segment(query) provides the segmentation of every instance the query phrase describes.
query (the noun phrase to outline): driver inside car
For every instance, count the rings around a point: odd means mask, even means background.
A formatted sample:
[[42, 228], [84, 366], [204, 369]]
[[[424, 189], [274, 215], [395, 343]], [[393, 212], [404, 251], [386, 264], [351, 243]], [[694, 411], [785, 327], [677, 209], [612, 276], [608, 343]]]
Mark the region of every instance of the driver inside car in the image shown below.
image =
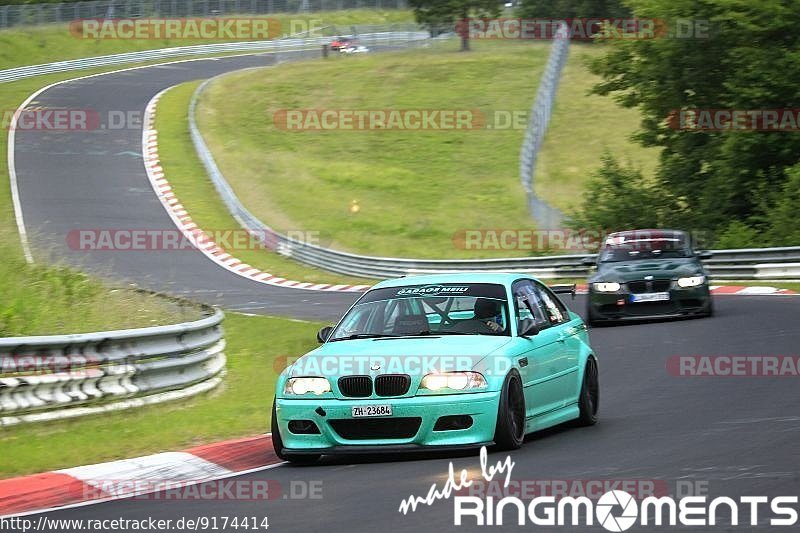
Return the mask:
[[485, 333], [499, 333], [505, 330], [503, 323], [502, 310], [500, 302], [496, 300], [487, 298], [477, 298], [474, 303], [473, 318], [459, 322], [452, 330], [466, 332]]

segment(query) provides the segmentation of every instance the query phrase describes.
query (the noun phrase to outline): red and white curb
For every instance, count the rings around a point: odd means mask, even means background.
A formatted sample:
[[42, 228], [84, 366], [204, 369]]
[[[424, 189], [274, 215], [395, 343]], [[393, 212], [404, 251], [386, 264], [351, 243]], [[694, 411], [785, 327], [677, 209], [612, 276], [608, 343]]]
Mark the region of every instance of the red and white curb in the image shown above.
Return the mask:
[[370, 285], [344, 285], [318, 284], [291, 280], [268, 273], [243, 262], [229, 254], [216, 243], [197, 225], [175, 195], [161, 168], [158, 152], [157, 130], [155, 128], [155, 110], [157, 102], [169, 88], [153, 97], [146, 107], [143, 127], [142, 152], [147, 175], [156, 194], [167, 212], [177, 227], [192, 244], [207, 257], [222, 267], [240, 276], [262, 283], [289, 288], [319, 291], [359, 292], [369, 289]]
[[711, 293], [715, 295], [794, 295], [798, 294], [797, 292], [792, 290], [767, 286], [711, 286]]
[[[274, 453], [270, 434], [226, 441], [190, 448], [180, 452], [168, 452], [8, 479], [0, 480], [0, 517], [19, 516], [53, 509], [78, 506], [125, 498], [141, 497], [165, 490], [178, 490], [184, 498], [194, 497], [198, 499], [231, 497], [236, 498], [241, 488], [220, 483], [213, 493], [190, 490], [196, 485], [273, 467], [283, 463]], [[276, 486], [258, 488], [261, 497], [273, 498], [277, 496]]]

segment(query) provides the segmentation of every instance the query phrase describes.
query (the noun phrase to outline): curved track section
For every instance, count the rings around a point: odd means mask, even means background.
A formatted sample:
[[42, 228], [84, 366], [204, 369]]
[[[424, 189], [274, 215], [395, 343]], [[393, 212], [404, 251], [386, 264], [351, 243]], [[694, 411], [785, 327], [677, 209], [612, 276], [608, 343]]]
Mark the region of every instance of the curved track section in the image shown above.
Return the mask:
[[[671, 356], [797, 355], [800, 340], [798, 296], [738, 296], [717, 298], [715, 318], [652, 323], [593, 329], [590, 336], [600, 358], [601, 422], [592, 428], [560, 428], [531, 436], [523, 448], [511, 454], [516, 464], [511, 477], [516, 482], [558, 482], [650, 480], [674, 495], [678, 482], [691, 482], [711, 496], [790, 496], [800, 494], [800, 452], [796, 444], [800, 430], [798, 377], [679, 377], [667, 371]], [[139, 154], [141, 130], [66, 135], [26, 132], [17, 135], [17, 170], [24, 215], [37, 242], [49, 242], [56, 255], [97, 272], [236, 308], [251, 308], [264, 313], [327, 318], [337, 315], [355, 296], [351, 294], [300, 291], [260, 285], [227, 272], [197, 252], [107, 253], [72, 253], [65, 244], [65, 235], [73, 228], [139, 227], [161, 229], [174, 227], [149, 186]], [[245, 491], [252, 481], [270, 479], [274, 500], [240, 498], [124, 500], [48, 513], [49, 518], [90, 519], [149, 519], [267, 517], [274, 531], [420, 531], [481, 530], [473, 525], [454, 529], [452, 501], [440, 501], [403, 516], [398, 510], [401, 501], [411, 495], [425, 496], [432, 483], [444, 484], [450, 457], [408, 461], [398, 457], [386, 459], [325, 459], [318, 467], [283, 466], [234, 478]], [[230, 70], [270, 63], [271, 57], [255, 56], [162, 66], [108, 75], [58, 86], [43, 93], [32, 105], [55, 107], [143, 110], [148, 101], [163, 88], [188, 80], [208, 77]], [[463, 456], [453, 459], [456, 470], [468, 468], [473, 478], [481, 476], [477, 456]], [[735, 531], [770, 530], [762, 518], [758, 526], [750, 526], [746, 507]], [[558, 531], [604, 530], [595, 527], [561, 527]], [[582, 296], [569, 304], [580, 311], [586, 304]], [[489, 458], [492, 463], [505, 457], [496, 453]], [[526, 530], [537, 529], [528, 522]]]
[[[111, 279], [129, 281], [150, 289], [165, 291], [235, 310], [300, 318], [333, 320], [356, 298], [356, 294], [328, 293], [270, 286], [246, 279], [219, 267], [197, 250], [97, 251], [77, 251], [67, 243], [72, 230], [112, 229], [176, 231], [176, 227], [153, 192], [144, 167], [141, 152], [142, 126], [134, 128], [75, 131], [18, 130], [15, 135], [14, 158], [20, 205], [34, 256], [62, 259], [73, 265]], [[275, 56], [264, 54], [182, 62], [128, 70], [62, 83], [45, 90], [28, 104], [27, 109], [59, 109], [90, 110], [102, 117], [123, 114], [142, 117], [147, 103], [162, 90], [185, 81], [209, 78], [229, 71], [275, 64]], [[298, 52], [281, 55], [290, 59], [316, 56], [318, 52]]]

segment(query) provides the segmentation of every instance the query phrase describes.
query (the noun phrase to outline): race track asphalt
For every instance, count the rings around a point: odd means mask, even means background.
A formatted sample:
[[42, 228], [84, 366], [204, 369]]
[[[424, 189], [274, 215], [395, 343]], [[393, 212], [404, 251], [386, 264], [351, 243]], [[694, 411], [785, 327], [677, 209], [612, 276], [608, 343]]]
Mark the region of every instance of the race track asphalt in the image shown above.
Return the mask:
[[[717, 297], [717, 314], [714, 318], [624, 325], [591, 329], [590, 334], [601, 368], [601, 420], [596, 426], [585, 428], [561, 427], [529, 436], [523, 448], [510, 454], [515, 464], [510, 478], [535, 489], [535, 481], [578, 483], [591, 480], [650, 481], [668, 493], [678, 495], [679, 483], [690, 481], [711, 497], [800, 495], [799, 448], [800, 426], [798, 377], [679, 377], [666, 372], [666, 363], [669, 357], [685, 355], [796, 355], [800, 344], [800, 330], [797, 326], [799, 299], [795, 297]], [[401, 501], [410, 495], [425, 496], [432, 483], [444, 484], [451, 459], [457, 472], [467, 467], [473, 479], [480, 479], [478, 456], [463, 455], [455, 457], [420, 457], [326, 458], [316, 466], [286, 465], [234, 478], [245, 491], [257, 480], [268, 480], [276, 500], [163, 500], [124, 500], [47, 513], [48, 518], [73, 519], [218, 518], [269, 517], [270, 531], [313, 532], [362, 532], [479, 531], [472, 521], [459, 528], [453, 527], [453, 500], [438, 501], [405, 516], [398, 511]], [[761, 522], [758, 527], [748, 525], [749, 513], [745, 507], [740, 518], [743, 527], [719, 531], [780, 531]], [[548, 528], [557, 531], [605, 531], [597, 525]], [[509, 513], [505, 528], [526, 531], [546, 529], [529, 524], [519, 528]], [[312, 490], [320, 490], [321, 499], [292, 498]], [[663, 530], [711, 531], [715, 528], [678, 527]], [[506, 453], [489, 454], [490, 465], [505, 458]], [[586, 302], [579, 296], [573, 307], [580, 310]], [[637, 525], [631, 531], [646, 529]]]
[[[163, 291], [231, 309], [269, 315], [311, 319], [333, 320], [357, 297], [354, 293], [308, 291], [271, 286], [246, 279], [222, 269], [196, 250], [100, 251], [73, 250], [67, 243], [70, 230], [175, 230], [175, 226], [154, 194], [146, 174], [141, 155], [142, 129], [138, 127], [84, 131], [20, 130], [16, 132], [15, 157], [20, 204], [36, 259], [61, 260], [109, 279], [131, 282], [148, 289]], [[164, 89], [191, 80], [209, 78], [228, 71], [274, 64], [274, 55], [253, 55], [184, 62], [114, 73], [58, 85], [39, 95], [27, 108], [90, 110], [105, 118], [111, 113], [137, 113], [140, 118], [151, 98]], [[285, 61], [317, 56], [318, 52], [283, 53], [279, 59]]]
[[[704, 483], [712, 497], [800, 495], [800, 426], [798, 377], [682, 377], [671, 375], [665, 367], [669, 357], [687, 355], [797, 355], [800, 348], [800, 296], [723, 296], [715, 298], [717, 313], [714, 318], [637, 324], [589, 330], [601, 369], [601, 422], [590, 428], [558, 428], [530, 436], [523, 448], [510, 454], [515, 463], [512, 480], [652, 480], [674, 494], [679, 481]], [[48, 242], [51, 253], [90, 271], [233, 308], [303, 318], [335, 318], [355, 297], [351, 294], [309, 292], [265, 286], [234, 276], [195, 252], [93, 254], [71, 252], [63, 241], [70, 228], [172, 228], [172, 224], [150, 188], [138, 153], [140, 146], [140, 131], [107, 131], [81, 135], [23, 132], [17, 136], [17, 170], [25, 219], [38, 242]], [[304, 467], [286, 465], [234, 478], [239, 482], [268, 479], [282, 488], [276, 500], [124, 500], [46, 513], [49, 518], [156, 518], [269, 517], [270, 531], [367, 532], [481, 530], [473, 525], [454, 528], [452, 501], [440, 501], [403, 516], [398, 511], [401, 500], [413, 494], [424, 497], [432, 483], [444, 483], [451, 459], [456, 469], [469, 468], [472, 476], [480, 476], [476, 455], [454, 457], [325, 458], [318, 466]], [[55, 87], [39, 97], [38, 105], [79, 108], [142, 110], [153, 94], [176, 83], [271, 62], [266, 55], [169, 65], [103, 76]], [[291, 498], [291, 490], [300, 493], [312, 484], [321, 488], [321, 499]], [[771, 530], [762, 520], [759, 526], [687, 529], [692, 531]], [[558, 531], [603, 530], [596, 527], [557, 527]], [[581, 312], [586, 301], [580, 296], [568, 305]], [[544, 529], [528, 525], [507, 527], [528, 531]], [[504, 458], [506, 454], [489, 454], [490, 463]], [[747, 512], [740, 519], [747, 525]]]

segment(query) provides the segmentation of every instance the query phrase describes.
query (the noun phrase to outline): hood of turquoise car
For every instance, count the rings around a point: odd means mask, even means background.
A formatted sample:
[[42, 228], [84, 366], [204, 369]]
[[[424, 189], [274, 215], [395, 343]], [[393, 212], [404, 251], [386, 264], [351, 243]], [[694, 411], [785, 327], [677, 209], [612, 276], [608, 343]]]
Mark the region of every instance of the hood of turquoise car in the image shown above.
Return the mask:
[[347, 340], [329, 342], [303, 356], [287, 369], [288, 376], [320, 375], [331, 377], [335, 376], [398, 373], [421, 375], [433, 371], [472, 370], [482, 360], [512, 341], [512, 337], [484, 335], [433, 335], [429, 336]]

